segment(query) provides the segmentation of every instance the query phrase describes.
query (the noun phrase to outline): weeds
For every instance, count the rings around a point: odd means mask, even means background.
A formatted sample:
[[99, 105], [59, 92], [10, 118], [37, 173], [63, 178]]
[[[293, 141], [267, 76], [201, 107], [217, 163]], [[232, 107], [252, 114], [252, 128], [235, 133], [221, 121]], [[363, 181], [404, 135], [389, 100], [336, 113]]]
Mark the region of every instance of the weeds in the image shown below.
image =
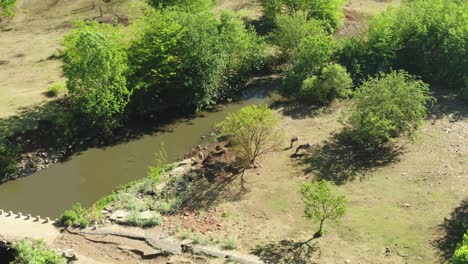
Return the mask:
[[56, 97], [60, 95], [63, 91], [65, 87], [65, 84], [62, 82], [57, 82], [48, 86], [47, 96], [52, 97]]

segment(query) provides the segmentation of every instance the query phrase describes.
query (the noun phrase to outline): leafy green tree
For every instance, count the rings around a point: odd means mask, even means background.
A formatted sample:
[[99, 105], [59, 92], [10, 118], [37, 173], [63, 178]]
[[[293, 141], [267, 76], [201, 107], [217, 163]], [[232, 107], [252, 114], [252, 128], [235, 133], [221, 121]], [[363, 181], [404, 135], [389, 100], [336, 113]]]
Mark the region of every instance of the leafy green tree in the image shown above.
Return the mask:
[[298, 11], [291, 14], [280, 14], [276, 16], [276, 27], [271, 35], [273, 43], [279, 46], [284, 55], [288, 58], [292, 57], [292, 52], [298, 47], [302, 39], [308, 36], [315, 36], [317, 35], [322, 36], [327, 35], [323, 27], [323, 23], [321, 21], [313, 19], [308, 19], [307, 13], [302, 11]]
[[18, 148], [8, 143], [2, 143], [0, 140], [0, 179], [7, 176], [15, 173], [18, 171], [19, 153]]
[[91, 224], [91, 220], [87, 217], [87, 213], [80, 203], [72, 204], [72, 208], [67, 210], [60, 216], [59, 221], [63, 226], [76, 226], [85, 227]]
[[251, 71], [259, 67], [262, 63], [265, 46], [262, 39], [258, 38], [252, 28], [246, 29], [237, 17], [229, 13], [222, 14], [220, 20], [209, 12], [191, 13], [180, 12], [169, 10], [154, 10], [149, 12], [141, 22], [140, 31], [137, 38], [129, 50], [129, 56], [131, 68], [130, 82], [136, 91], [132, 104], [132, 109], [138, 113], [168, 111], [183, 111], [198, 110], [212, 105], [237, 89], [237, 85], [241, 85], [244, 78], [248, 76]]
[[277, 148], [282, 142], [282, 133], [277, 128], [279, 120], [275, 115], [273, 111], [269, 109], [266, 105], [251, 105], [245, 107], [234, 113], [229, 114], [226, 119], [217, 125], [217, 127], [224, 135], [228, 136], [232, 144], [236, 146], [240, 156], [246, 163], [246, 165], [255, 163], [256, 159], [260, 156]]
[[326, 35], [316, 35], [312, 36], [308, 36], [301, 40], [300, 44], [293, 52], [292, 60], [293, 64], [291, 68], [287, 70], [284, 82], [285, 87], [284, 92], [285, 96], [296, 96], [299, 92], [299, 90], [304, 80], [319, 73], [321, 69], [331, 60], [336, 50], [336, 45], [333, 37]]
[[67, 262], [66, 259], [61, 256], [56, 251], [50, 250], [40, 241], [35, 241], [21, 240], [14, 243], [12, 247], [15, 251], [15, 259], [10, 263], [13, 264], [64, 264]]
[[68, 79], [67, 84], [68, 93], [71, 100], [73, 110], [79, 117], [83, 117], [91, 127], [105, 132], [109, 132], [120, 124], [122, 114], [128, 102], [130, 93], [126, 86], [127, 57], [118, 30], [109, 25], [97, 26], [96, 24], [88, 25], [81, 25], [65, 37], [64, 46], [65, 44], [63, 72]]
[[16, 0], [0, 0], [0, 22], [2, 17], [10, 17], [15, 15], [16, 4], [17, 4]]
[[291, 14], [298, 11], [304, 11], [312, 18], [323, 21], [331, 31], [341, 26], [343, 22], [343, 6], [346, 2], [343, 0], [261, 0], [260, 2], [264, 9], [264, 13], [267, 19], [274, 21], [277, 16], [283, 12]]
[[346, 209], [346, 201], [344, 195], [338, 195], [333, 192], [329, 183], [322, 179], [320, 182], [310, 183], [304, 183], [301, 190], [303, 203], [305, 204], [304, 213], [307, 218], [315, 222], [319, 222], [319, 228], [312, 238], [305, 242], [306, 244], [315, 238], [322, 236], [323, 232], [323, 225], [326, 220], [338, 221], [345, 213]]
[[354, 95], [354, 101], [349, 114], [343, 122], [347, 127], [347, 133], [353, 141], [363, 146], [374, 147], [378, 147], [387, 142], [392, 142], [401, 135], [410, 135], [422, 124], [427, 112], [427, 107], [434, 99], [429, 92], [429, 86], [415, 77], [403, 71], [393, 71], [388, 74], [381, 74], [375, 78], [371, 78], [358, 88]]
[[468, 264], [468, 234], [466, 234], [463, 236], [463, 240], [459, 247], [456, 249], [454, 254], [452, 258], [452, 264]]
[[305, 102], [319, 104], [328, 104], [337, 98], [346, 98], [351, 92], [352, 80], [344, 67], [338, 64], [332, 64], [324, 67], [318, 77], [314, 75], [304, 80], [300, 89], [299, 98]]

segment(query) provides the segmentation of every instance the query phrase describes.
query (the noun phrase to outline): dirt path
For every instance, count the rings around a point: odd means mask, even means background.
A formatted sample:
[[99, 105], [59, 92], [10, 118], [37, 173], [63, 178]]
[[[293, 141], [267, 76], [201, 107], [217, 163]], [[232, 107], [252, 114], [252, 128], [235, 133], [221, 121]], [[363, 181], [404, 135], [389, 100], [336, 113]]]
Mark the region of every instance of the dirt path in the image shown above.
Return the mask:
[[17, 213], [2, 212], [0, 215], [0, 237], [8, 241], [14, 241], [28, 238], [39, 239], [43, 239], [45, 243], [50, 244], [58, 237], [60, 232], [54, 225], [53, 221], [48, 220], [34, 216], [30, 217], [26, 215], [21, 215]]

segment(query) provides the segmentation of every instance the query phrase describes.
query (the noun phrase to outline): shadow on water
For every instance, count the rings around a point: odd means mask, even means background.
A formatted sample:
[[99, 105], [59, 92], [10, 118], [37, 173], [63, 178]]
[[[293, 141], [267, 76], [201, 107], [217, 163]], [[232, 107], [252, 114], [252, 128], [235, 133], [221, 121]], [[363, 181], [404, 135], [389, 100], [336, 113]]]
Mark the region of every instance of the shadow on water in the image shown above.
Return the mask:
[[402, 147], [388, 146], [375, 149], [368, 149], [359, 147], [345, 139], [342, 134], [336, 134], [326, 141], [320, 146], [314, 146], [308, 153], [303, 155], [297, 162], [306, 165], [305, 173], [315, 173], [318, 179], [324, 179], [333, 182], [338, 185], [343, 184], [355, 178], [375, 169], [392, 163], [398, 161], [398, 157], [402, 154]]
[[460, 202], [462, 203], [454, 209], [451, 214], [449, 218], [444, 218], [444, 222], [438, 226], [438, 231], [442, 232], [442, 236], [433, 241], [433, 246], [437, 248], [439, 252], [439, 256], [445, 261], [449, 261], [453, 254], [456, 248], [458, 243], [461, 243], [463, 236], [468, 229], [468, 198], [466, 198]]
[[289, 240], [281, 240], [283, 241], [268, 244], [266, 245], [257, 246], [251, 253], [257, 255], [260, 259], [266, 263], [285, 263], [306, 264], [310, 264], [315, 263], [311, 259], [315, 252], [319, 256], [321, 255], [320, 248], [314, 245], [310, 246], [301, 242], [296, 242]]

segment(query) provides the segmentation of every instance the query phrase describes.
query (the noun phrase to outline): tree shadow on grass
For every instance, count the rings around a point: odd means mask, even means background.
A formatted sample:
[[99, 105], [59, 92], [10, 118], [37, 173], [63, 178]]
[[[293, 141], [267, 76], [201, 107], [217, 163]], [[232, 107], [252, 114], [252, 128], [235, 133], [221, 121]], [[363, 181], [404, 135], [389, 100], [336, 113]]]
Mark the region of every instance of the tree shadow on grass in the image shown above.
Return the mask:
[[438, 229], [442, 234], [442, 236], [434, 241], [433, 244], [439, 251], [439, 254], [442, 259], [446, 261], [450, 260], [456, 248], [458, 243], [461, 243], [464, 234], [468, 228], [468, 198], [465, 198], [458, 207], [455, 208], [452, 212], [449, 219], [445, 218], [443, 223], [439, 225]]
[[316, 263], [311, 260], [312, 255], [317, 252], [320, 257], [320, 248], [315, 245], [310, 246], [301, 242], [296, 242], [288, 240], [283, 240], [277, 243], [271, 243], [266, 245], [258, 246], [250, 253], [257, 255], [260, 259], [266, 263], [286, 263], [303, 264], [307, 264]]
[[386, 146], [375, 149], [369, 149], [358, 146], [352, 143], [342, 134], [336, 134], [330, 139], [324, 142], [322, 146], [316, 146], [308, 153], [302, 156], [304, 157], [299, 159], [299, 163], [306, 165], [305, 173], [315, 173], [319, 180], [324, 179], [333, 182], [338, 185], [343, 184], [355, 178], [375, 169], [392, 163], [397, 161], [402, 152], [402, 148], [394, 146]]

